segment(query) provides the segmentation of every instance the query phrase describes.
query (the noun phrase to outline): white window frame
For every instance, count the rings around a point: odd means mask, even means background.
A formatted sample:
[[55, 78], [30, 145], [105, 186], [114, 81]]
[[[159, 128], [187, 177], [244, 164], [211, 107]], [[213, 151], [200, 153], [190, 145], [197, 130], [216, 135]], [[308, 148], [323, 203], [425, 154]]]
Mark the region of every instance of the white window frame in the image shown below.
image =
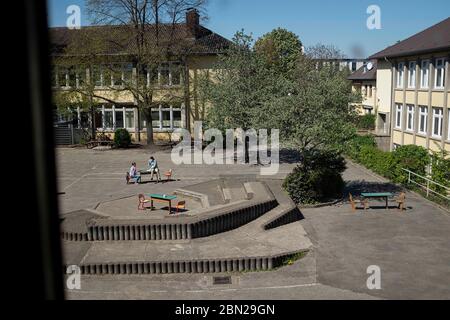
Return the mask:
[[[428, 107], [426, 106], [419, 106], [419, 115], [418, 132], [419, 134], [423, 134], [425, 135], [427, 134], [428, 124]], [[423, 126], [424, 130], [423, 131], [421, 130], [422, 124], [422, 118], [423, 120]]]
[[396, 81], [396, 88], [403, 88], [404, 86], [404, 62], [400, 62], [397, 64]]
[[[443, 118], [444, 116], [442, 107], [433, 107], [432, 110], [432, 137], [438, 138], [442, 138], [442, 134]], [[435, 119], [437, 118], [439, 119], [438, 124], [438, 132], [440, 132], [440, 135], [436, 135], [435, 132]], [[441, 111], [439, 113], [435, 112], [437, 111]]]
[[403, 109], [403, 105], [401, 104], [396, 104], [396, 111], [395, 128], [398, 129], [402, 129], [402, 121]]
[[[435, 70], [434, 75], [435, 73], [434, 82], [434, 88], [437, 89], [444, 89], [445, 85], [445, 58], [437, 58], [435, 61]], [[441, 81], [442, 82], [439, 86], [437, 82], [438, 80], [438, 71], [442, 72]], [[438, 66], [438, 62], [441, 62], [442, 64], [439, 68]]]
[[414, 131], [414, 122], [415, 106], [413, 105], [407, 105], [406, 124], [406, 130], [409, 131]]
[[414, 61], [410, 61], [408, 65], [408, 88], [415, 88], [416, 86], [416, 62]]
[[429, 88], [430, 68], [430, 60], [422, 60], [421, 65], [421, 69], [420, 76], [421, 74], [420, 81], [420, 87], [424, 89], [428, 89]]
[[450, 109], [447, 109], [447, 140], [449, 140], [450, 142]]

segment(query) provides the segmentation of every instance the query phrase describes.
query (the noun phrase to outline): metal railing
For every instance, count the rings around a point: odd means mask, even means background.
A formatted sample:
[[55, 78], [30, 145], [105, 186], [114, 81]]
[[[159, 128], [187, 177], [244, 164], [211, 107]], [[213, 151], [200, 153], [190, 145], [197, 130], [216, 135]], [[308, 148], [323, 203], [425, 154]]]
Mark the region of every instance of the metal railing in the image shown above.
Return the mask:
[[[447, 200], [450, 200], [450, 188], [445, 186], [430, 179], [424, 176], [415, 173], [407, 169], [402, 168], [402, 170], [408, 173], [408, 183], [411, 184], [411, 183], [416, 185], [422, 188], [426, 191], [426, 196], [428, 197], [430, 193], [430, 192], [441, 197], [442, 197]], [[431, 185], [435, 185], [440, 187], [446, 190], [447, 194], [445, 195], [440, 193], [436, 191], [431, 188]], [[419, 179], [414, 180], [415, 177], [419, 177], [421, 179], [425, 181], [423, 185], [417, 181], [415, 181]]]

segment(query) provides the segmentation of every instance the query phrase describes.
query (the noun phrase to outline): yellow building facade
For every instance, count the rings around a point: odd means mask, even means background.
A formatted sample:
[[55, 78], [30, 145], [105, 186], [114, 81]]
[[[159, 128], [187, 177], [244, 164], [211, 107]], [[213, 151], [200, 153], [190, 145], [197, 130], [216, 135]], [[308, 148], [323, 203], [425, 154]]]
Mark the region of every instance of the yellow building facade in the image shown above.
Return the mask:
[[431, 151], [438, 151], [445, 150], [450, 153], [450, 80], [448, 82], [450, 54], [450, 18], [433, 26], [370, 57], [378, 60], [377, 81], [378, 108], [377, 115], [377, 130], [389, 123], [390, 133], [390, 149], [392, 150], [399, 146], [411, 144], [422, 146]]
[[[151, 112], [153, 135], [154, 140], [173, 141], [179, 140], [179, 136], [175, 133], [176, 129], [184, 128], [192, 131], [194, 121], [205, 119], [207, 108], [198, 91], [200, 77], [214, 72], [220, 54], [228, 48], [231, 42], [199, 24], [199, 16], [197, 10], [191, 10], [186, 13], [186, 22], [170, 26], [161, 26], [160, 34], [162, 38], [176, 35], [170, 41], [177, 44], [179, 54], [170, 56], [170, 60], [158, 62], [158, 67], [148, 71], [144, 75], [138, 71], [131, 52], [107, 52], [98, 54], [96, 65], [79, 66], [55, 63], [53, 77], [53, 92], [75, 92], [80, 98], [87, 82], [92, 91], [92, 103], [95, 107], [94, 113], [90, 108], [75, 106], [72, 111], [73, 124], [75, 128], [90, 130], [94, 126], [98, 135], [105, 135], [113, 139], [115, 129], [123, 128], [130, 132], [133, 142], [145, 142], [147, 138], [147, 126], [145, 114], [139, 107], [133, 92], [125, 88], [123, 83], [133, 84], [138, 78], [147, 82], [147, 87], [151, 87], [152, 107]], [[80, 30], [69, 30], [65, 28], [50, 28], [51, 39], [54, 47], [65, 47], [81, 38], [75, 34]], [[83, 27], [80, 31], [88, 34], [104, 29], [105, 39], [113, 32], [120, 34], [120, 26]], [[54, 54], [54, 61], [64, 61], [66, 53]], [[154, 36], [153, 29], [149, 26], [148, 37]], [[111, 62], [112, 55], [118, 59]]]

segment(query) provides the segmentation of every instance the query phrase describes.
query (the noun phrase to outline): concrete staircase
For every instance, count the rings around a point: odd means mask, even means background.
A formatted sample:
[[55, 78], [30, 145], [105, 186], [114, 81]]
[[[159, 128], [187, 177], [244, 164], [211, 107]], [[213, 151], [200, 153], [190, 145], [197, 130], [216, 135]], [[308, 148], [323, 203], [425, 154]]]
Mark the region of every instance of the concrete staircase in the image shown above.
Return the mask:
[[[87, 231], [64, 236], [64, 249], [65, 265], [78, 265], [82, 274], [100, 275], [105, 274], [154, 274], [177, 273], [217, 273], [268, 270], [282, 266], [287, 259], [300, 252], [307, 251], [311, 244], [298, 220], [302, 219], [301, 213], [292, 201], [281, 189], [279, 181], [265, 181], [258, 184], [246, 184], [245, 194], [236, 194], [236, 182], [223, 184], [224, 189], [230, 189], [232, 197], [251, 197], [251, 206], [244, 207], [240, 206], [230, 208], [215, 215], [195, 222], [177, 223], [163, 225], [130, 223], [113, 226], [108, 220], [84, 213], [84, 217], [88, 218]], [[265, 201], [261, 202], [260, 194], [264, 194]]]

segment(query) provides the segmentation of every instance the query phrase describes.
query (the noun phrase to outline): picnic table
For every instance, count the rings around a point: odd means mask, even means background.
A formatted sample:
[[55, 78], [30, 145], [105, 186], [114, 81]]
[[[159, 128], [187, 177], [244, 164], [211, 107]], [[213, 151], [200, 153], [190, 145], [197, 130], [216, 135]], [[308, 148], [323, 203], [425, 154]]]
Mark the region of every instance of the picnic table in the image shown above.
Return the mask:
[[177, 197], [173, 195], [157, 194], [147, 194], [148, 197], [149, 195], [151, 202], [151, 210], [155, 209], [154, 208], [153, 205], [153, 201], [168, 203], [169, 207], [169, 214], [173, 213], [172, 212], [171, 209], [172, 209], [171, 205], [171, 201], [176, 199]]
[[361, 193], [361, 196], [367, 199], [380, 198], [385, 198], [386, 204], [386, 209], [388, 209], [388, 199], [392, 197], [393, 195], [392, 193], [388, 192], [381, 192], [377, 193]]

